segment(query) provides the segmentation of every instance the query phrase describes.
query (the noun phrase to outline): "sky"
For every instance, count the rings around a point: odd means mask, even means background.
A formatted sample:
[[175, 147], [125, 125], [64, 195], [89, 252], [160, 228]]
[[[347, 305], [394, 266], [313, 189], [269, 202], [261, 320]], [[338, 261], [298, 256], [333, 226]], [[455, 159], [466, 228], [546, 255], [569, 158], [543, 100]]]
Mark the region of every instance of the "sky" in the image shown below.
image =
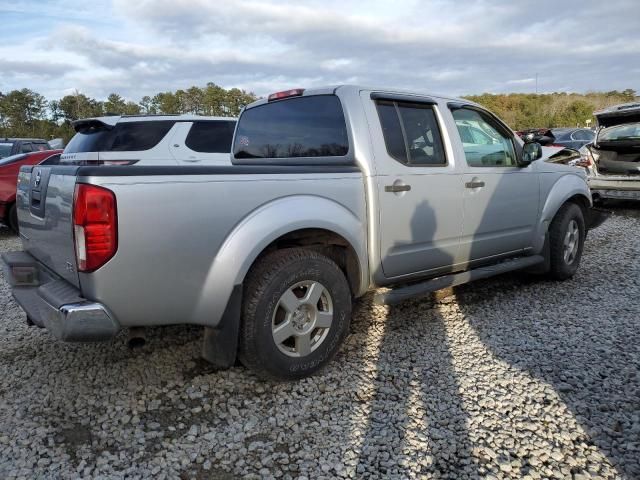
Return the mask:
[[121, 0], [82, 2], [69, 0], [33, 1], [0, 0], [0, 92], [27, 87], [52, 100], [77, 91], [102, 100], [113, 91], [134, 102], [146, 95], [213, 82], [226, 88], [238, 87], [262, 96], [282, 89], [351, 83], [455, 95], [536, 91], [545, 92], [560, 91], [575, 92], [640, 89], [640, 0], [504, 0], [297, 0]]

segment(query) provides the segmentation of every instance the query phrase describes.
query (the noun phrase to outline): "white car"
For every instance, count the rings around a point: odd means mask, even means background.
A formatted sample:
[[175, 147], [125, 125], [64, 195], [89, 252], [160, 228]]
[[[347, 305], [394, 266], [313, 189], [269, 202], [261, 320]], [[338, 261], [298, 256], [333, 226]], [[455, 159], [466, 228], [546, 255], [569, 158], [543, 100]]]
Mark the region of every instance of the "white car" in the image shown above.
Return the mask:
[[77, 133], [69, 142], [60, 158], [60, 163], [88, 164], [145, 165], [206, 164], [230, 165], [231, 144], [237, 119], [226, 117], [212, 117], [192, 115], [146, 115], [144, 116], [112, 116], [89, 118], [76, 121], [72, 124]]

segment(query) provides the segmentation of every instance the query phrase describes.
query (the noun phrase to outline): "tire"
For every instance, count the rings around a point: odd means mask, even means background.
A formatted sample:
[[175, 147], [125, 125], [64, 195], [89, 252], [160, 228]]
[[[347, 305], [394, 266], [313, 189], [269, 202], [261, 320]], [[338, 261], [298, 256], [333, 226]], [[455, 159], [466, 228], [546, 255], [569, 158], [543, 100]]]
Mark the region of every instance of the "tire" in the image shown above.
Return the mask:
[[19, 231], [18, 221], [17, 216], [17, 210], [15, 202], [10, 208], [9, 211], [7, 219], [8, 219], [8, 225], [12, 231], [16, 233], [16, 235]]
[[566, 203], [559, 210], [551, 223], [549, 230], [550, 253], [550, 276], [555, 279], [560, 280], [564, 280], [572, 277], [578, 269], [583, 249], [586, 232], [585, 222], [583, 213], [580, 207], [573, 203]]
[[242, 363], [263, 378], [277, 380], [293, 380], [308, 376], [319, 370], [334, 357], [348, 333], [351, 316], [352, 300], [350, 288], [345, 276], [335, 262], [318, 252], [301, 248], [289, 248], [268, 254], [253, 266], [245, 282], [241, 328], [239, 342], [239, 357]]

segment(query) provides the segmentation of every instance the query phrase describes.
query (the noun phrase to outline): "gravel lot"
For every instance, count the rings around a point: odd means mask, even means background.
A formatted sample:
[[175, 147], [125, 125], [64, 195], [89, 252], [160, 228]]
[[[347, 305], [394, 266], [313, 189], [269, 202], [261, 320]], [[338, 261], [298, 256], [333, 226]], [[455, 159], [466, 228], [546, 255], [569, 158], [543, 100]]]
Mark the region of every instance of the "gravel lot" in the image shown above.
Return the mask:
[[[10, 297], [6, 282], [0, 282], [0, 478], [123, 478], [234, 478], [244, 475], [255, 478], [413, 477], [432, 478], [640, 478], [640, 261], [640, 211], [622, 210], [590, 235], [578, 276], [561, 284], [514, 274], [457, 288], [451, 296], [406, 303], [398, 307], [373, 307], [369, 297], [358, 303], [350, 337], [336, 360], [318, 376], [294, 384], [263, 383], [241, 367], [217, 373], [199, 358], [199, 329], [187, 327], [153, 329], [144, 348], [129, 351], [124, 334], [110, 343], [90, 345], [58, 343], [45, 331], [26, 325], [24, 315]], [[19, 249], [19, 242], [4, 229], [0, 231], [0, 251]]]

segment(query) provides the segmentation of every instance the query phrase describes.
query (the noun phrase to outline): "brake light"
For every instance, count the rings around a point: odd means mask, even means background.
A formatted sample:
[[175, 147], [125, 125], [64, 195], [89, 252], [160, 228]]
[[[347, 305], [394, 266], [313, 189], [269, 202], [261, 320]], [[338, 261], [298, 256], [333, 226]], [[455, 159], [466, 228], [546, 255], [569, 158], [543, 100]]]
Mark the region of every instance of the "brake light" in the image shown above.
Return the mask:
[[106, 188], [85, 184], [78, 184], [75, 191], [73, 213], [75, 247], [78, 269], [82, 272], [92, 272], [99, 268], [115, 255], [117, 248], [117, 222], [116, 201], [114, 193]]
[[288, 90], [274, 93], [268, 96], [268, 102], [296, 96], [300, 96], [304, 94], [305, 89], [292, 89]]

